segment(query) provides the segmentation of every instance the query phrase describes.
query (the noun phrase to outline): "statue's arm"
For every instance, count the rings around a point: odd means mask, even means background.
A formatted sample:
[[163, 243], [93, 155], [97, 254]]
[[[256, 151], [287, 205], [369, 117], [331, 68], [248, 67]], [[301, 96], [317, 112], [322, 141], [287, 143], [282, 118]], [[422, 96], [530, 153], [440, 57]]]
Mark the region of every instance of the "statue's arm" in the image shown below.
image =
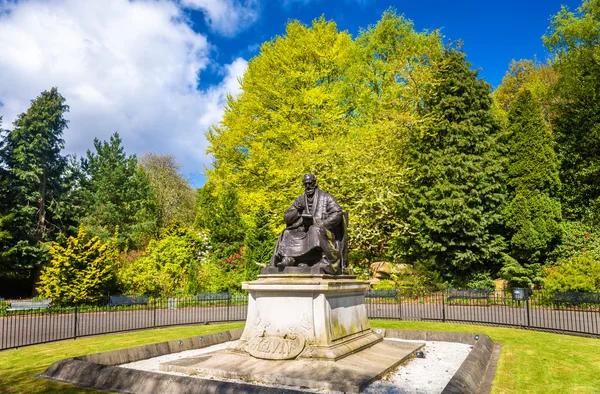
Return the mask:
[[299, 219], [301, 214], [304, 209], [304, 202], [302, 196], [299, 196], [294, 202], [284, 213], [284, 220], [288, 226], [293, 225]]
[[326, 206], [327, 218], [322, 221], [322, 226], [328, 229], [332, 229], [342, 222], [343, 211], [342, 209], [334, 198], [331, 195], [327, 200]]

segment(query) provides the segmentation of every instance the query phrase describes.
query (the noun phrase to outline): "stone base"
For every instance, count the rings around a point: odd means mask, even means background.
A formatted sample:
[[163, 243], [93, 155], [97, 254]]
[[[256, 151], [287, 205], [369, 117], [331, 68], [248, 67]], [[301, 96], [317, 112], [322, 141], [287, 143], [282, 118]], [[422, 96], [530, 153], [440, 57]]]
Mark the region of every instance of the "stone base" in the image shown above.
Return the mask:
[[178, 372], [205, 378], [230, 379], [237, 379], [248, 382], [305, 387], [346, 392], [358, 393], [373, 381], [379, 379], [394, 368], [412, 357], [416, 351], [423, 347], [422, 343], [387, 341], [382, 341], [366, 349], [348, 356], [336, 362], [307, 360], [267, 360], [257, 359], [249, 355], [222, 351], [200, 356], [173, 361], [160, 364], [160, 370], [167, 372]]
[[256, 358], [272, 360], [299, 359], [324, 360], [335, 361], [380, 342], [384, 338], [372, 330], [368, 321], [364, 299], [364, 294], [368, 287], [368, 282], [358, 281], [352, 276], [310, 275], [282, 274], [278, 275], [260, 275], [258, 280], [245, 283], [241, 286], [249, 292], [248, 314], [245, 328], [240, 340], [228, 348], [232, 352], [248, 354]]

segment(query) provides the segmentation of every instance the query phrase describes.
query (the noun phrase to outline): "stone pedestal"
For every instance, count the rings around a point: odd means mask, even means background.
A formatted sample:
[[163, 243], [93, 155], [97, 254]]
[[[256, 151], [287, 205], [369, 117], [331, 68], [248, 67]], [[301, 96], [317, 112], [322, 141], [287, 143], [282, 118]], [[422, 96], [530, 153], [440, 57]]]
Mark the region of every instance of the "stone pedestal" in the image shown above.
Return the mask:
[[383, 337], [372, 330], [368, 321], [363, 295], [368, 287], [368, 282], [357, 281], [354, 276], [309, 275], [305, 274], [276, 274], [274, 275], [261, 275], [257, 281], [243, 283], [243, 288], [249, 291], [248, 315], [245, 328], [240, 340], [229, 346], [228, 351], [248, 354], [256, 358], [271, 360], [309, 359], [335, 361], [382, 341]]

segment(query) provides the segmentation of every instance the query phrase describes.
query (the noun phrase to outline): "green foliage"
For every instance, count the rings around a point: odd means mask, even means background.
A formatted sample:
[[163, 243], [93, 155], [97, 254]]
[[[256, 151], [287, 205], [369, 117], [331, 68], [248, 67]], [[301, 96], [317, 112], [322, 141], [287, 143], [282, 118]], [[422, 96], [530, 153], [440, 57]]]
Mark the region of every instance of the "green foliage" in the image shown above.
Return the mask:
[[123, 293], [136, 294], [144, 294], [158, 296], [182, 296], [196, 293], [201, 289], [202, 285], [198, 272], [201, 268], [201, 260], [208, 255], [210, 248], [206, 234], [196, 232], [175, 223], [163, 231], [160, 239], [150, 241], [144, 256], [138, 258], [131, 262], [122, 262], [118, 272], [118, 281]]
[[375, 290], [393, 290], [397, 289], [397, 285], [396, 284], [393, 280], [381, 280], [371, 287]]
[[468, 289], [479, 290], [495, 290], [496, 286], [494, 281], [491, 276], [489, 272], [480, 272], [473, 275], [467, 282], [465, 287]]
[[183, 177], [180, 173], [180, 166], [173, 155], [162, 155], [151, 153], [146, 153], [140, 159], [140, 165], [143, 169], [144, 173], [149, 180], [157, 200], [158, 208], [157, 212], [159, 228], [164, 228], [176, 221], [178, 221], [188, 226], [193, 225], [196, 207], [196, 192], [189, 184], [188, 180]]
[[518, 61], [512, 60], [500, 86], [494, 91], [493, 95], [495, 103], [503, 118], [507, 118], [510, 107], [520, 92], [525, 90], [529, 90], [537, 101], [540, 101], [545, 120], [549, 120], [550, 112], [550, 104], [552, 100], [552, 94], [551, 89], [558, 79], [558, 73], [553, 68], [551, 62], [544, 64], [538, 62], [537, 60], [522, 59]]
[[507, 280], [509, 288], [517, 287], [530, 288], [535, 284], [540, 284], [542, 281], [542, 266], [538, 263], [524, 263], [522, 264], [507, 254], [503, 254], [503, 265], [499, 272], [501, 278]]
[[118, 226], [120, 230], [119, 242], [122, 248], [136, 248], [144, 246], [150, 239], [155, 237], [157, 230], [157, 206], [156, 197], [153, 193], [150, 182], [138, 165], [136, 155], [127, 156], [122, 145], [122, 140], [116, 132], [110, 138], [110, 142], [94, 140], [95, 153], [88, 150], [87, 157], [82, 163], [87, 176], [85, 186], [86, 215], [82, 221], [89, 229], [91, 233], [99, 236], [103, 239], [108, 239]]
[[491, 113], [490, 86], [477, 78], [477, 72], [472, 71], [463, 53], [451, 49], [446, 52], [445, 59], [435, 66], [436, 72], [424, 98], [422, 111], [423, 123], [413, 128], [406, 154], [406, 161], [411, 164], [404, 193], [400, 198], [401, 216], [408, 228], [397, 238], [397, 249], [399, 254], [404, 255], [408, 262], [420, 262], [426, 269], [442, 273], [446, 279], [467, 277], [475, 271], [492, 270], [498, 262], [504, 243], [498, 228], [501, 217], [499, 212], [504, 196], [502, 185], [503, 171], [499, 137], [500, 128]]
[[596, 180], [600, 179], [600, 101], [597, 96], [600, 89], [600, 6], [600, 0], [585, 0], [575, 13], [570, 11], [564, 6], [559, 13], [552, 18], [548, 34], [543, 37], [546, 48], [555, 55], [554, 65], [560, 76], [554, 88], [554, 98], [552, 122], [556, 138], [561, 170], [560, 174], [563, 185], [562, 201], [565, 217], [571, 220], [584, 220], [596, 225], [600, 224], [600, 183]]
[[43, 267], [37, 287], [40, 297], [49, 298], [58, 303], [67, 304], [81, 302], [94, 302], [112, 290], [114, 283], [114, 265], [118, 257], [118, 249], [116, 245], [116, 233], [112, 240], [104, 244], [97, 236], [89, 237], [86, 228], [81, 225], [77, 237], [69, 237], [64, 246], [54, 241], [50, 246], [49, 250], [51, 257], [50, 263]]
[[600, 261], [600, 234], [593, 228], [579, 221], [563, 221], [561, 224], [561, 235], [560, 240], [552, 252], [549, 257], [554, 261], [561, 259], [567, 259], [577, 254], [584, 254], [588, 253], [593, 258]]
[[566, 259], [559, 259], [555, 265], [544, 268], [547, 275], [544, 281], [544, 288], [551, 292], [600, 292], [600, 261], [590, 254], [580, 253], [572, 256]]
[[[354, 43], [346, 32], [339, 32], [335, 23], [320, 18], [307, 27], [296, 21], [288, 24], [285, 35], [263, 44], [260, 54], [250, 62], [242, 82], [242, 93], [228, 103], [222, 125], [213, 128], [208, 134], [209, 150], [214, 156], [213, 169], [207, 173], [211, 191], [200, 198], [220, 195], [225, 189], [234, 188], [239, 198], [239, 211], [244, 221], [250, 222], [254, 214], [263, 206], [268, 212], [283, 212], [302, 191], [300, 180], [303, 174], [309, 172], [316, 174], [320, 188], [333, 194], [349, 215], [349, 243], [358, 264], [365, 264], [364, 259], [390, 254], [390, 242], [401, 230], [395, 202], [402, 190], [406, 164], [400, 159], [409, 126], [418, 120], [416, 109], [421, 100], [420, 91], [429, 83], [432, 63], [442, 54], [441, 36], [437, 33], [415, 32], [412, 22], [390, 10], [385, 12], [379, 23], [361, 32]], [[282, 215], [278, 213], [273, 223], [277, 231], [283, 228]]]
[[529, 263], [540, 263], [544, 260], [553, 243], [560, 235], [561, 206], [556, 196], [560, 187], [560, 181], [558, 175], [558, 162], [553, 148], [554, 144], [552, 137], [543, 118], [541, 108], [528, 90], [523, 90], [512, 103], [508, 116], [508, 147], [507, 151], [508, 195], [508, 203], [504, 212], [510, 245], [511, 255], [519, 261]]
[[251, 276], [256, 273], [256, 268], [250, 266], [250, 272], [246, 271], [247, 264], [240, 250], [225, 258], [219, 257], [217, 253], [210, 254], [203, 259], [197, 273], [199, 290], [205, 292], [211, 292], [228, 291], [233, 292], [241, 290], [241, 283], [246, 280], [250, 280]]
[[54, 240], [61, 229], [61, 217], [57, 214], [56, 201], [60, 201], [63, 190], [62, 177], [68, 160], [60, 154], [63, 147], [62, 132], [68, 126], [64, 115], [69, 109], [64, 99], [55, 87], [50, 90], [42, 92], [31, 104], [29, 109], [18, 116], [13, 125], [14, 129], [7, 132], [0, 147], [0, 160], [6, 177], [2, 179], [4, 207], [0, 212], [9, 216], [4, 218], [3, 225], [11, 237], [6, 236], [1, 249], [0, 265], [6, 270], [23, 274], [32, 273], [47, 259], [47, 248], [41, 243]]
[[277, 237], [271, 227], [269, 214], [265, 209], [261, 207], [254, 216], [251, 226], [248, 229], [244, 241], [244, 259], [246, 263], [246, 274], [245, 281], [254, 280], [259, 273], [261, 268], [269, 264], [277, 241]]
[[198, 207], [194, 227], [208, 231], [210, 243], [214, 248], [219, 257], [228, 257], [233, 253], [238, 251], [243, 244], [244, 238], [245, 228], [238, 210], [239, 208], [237, 194], [234, 188], [227, 188], [221, 191], [220, 195], [214, 195], [214, 186], [208, 182], [204, 187], [198, 190]]

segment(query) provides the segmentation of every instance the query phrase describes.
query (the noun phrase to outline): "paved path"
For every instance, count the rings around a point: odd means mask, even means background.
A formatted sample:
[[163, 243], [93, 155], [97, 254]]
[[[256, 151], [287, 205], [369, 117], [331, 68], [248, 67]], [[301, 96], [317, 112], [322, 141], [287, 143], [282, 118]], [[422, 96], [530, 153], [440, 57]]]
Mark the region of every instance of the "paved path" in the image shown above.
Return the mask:
[[[247, 305], [215, 306], [193, 306], [174, 309], [155, 308], [150, 305], [136, 310], [103, 310], [80, 313], [52, 314], [54, 313], [15, 315], [0, 318], [0, 349], [13, 348], [32, 344], [106, 333], [166, 326], [212, 322], [245, 321], [247, 312]], [[368, 318], [380, 319], [450, 321], [513, 326], [581, 333], [600, 336], [600, 311], [560, 310], [548, 308], [527, 308], [516, 305], [468, 305], [443, 305], [439, 303], [429, 303], [404, 302], [400, 303], [367, 303]]]

